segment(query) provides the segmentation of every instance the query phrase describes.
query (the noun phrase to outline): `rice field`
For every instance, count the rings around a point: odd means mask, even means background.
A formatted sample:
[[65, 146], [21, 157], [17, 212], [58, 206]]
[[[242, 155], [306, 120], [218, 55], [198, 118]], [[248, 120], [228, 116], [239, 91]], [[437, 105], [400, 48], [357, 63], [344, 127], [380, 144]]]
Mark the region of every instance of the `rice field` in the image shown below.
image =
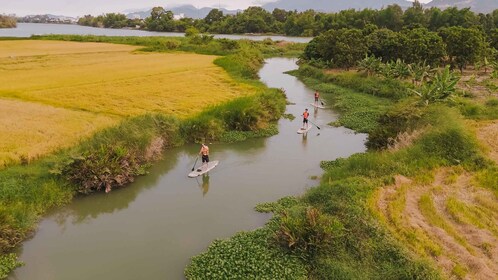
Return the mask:
[[251, 87], [239, 84], [232, 80], [224, 70], [212, 63], [217, 56], [200, 55], [187, 53], [148, 53], [139, 51], [133, 46], [97, 43], [21, 40], [23, 41], [0, 41], [0, 167], [26, 159], [32, 159], [51, 152], [59, 148], [71, 146], [84, 137], [88, 137], [98, 130], [115, 124], [124, 118], [152, 112], [170, 114], [183, 118], [199, 112], [206, 107], [253, 92]]

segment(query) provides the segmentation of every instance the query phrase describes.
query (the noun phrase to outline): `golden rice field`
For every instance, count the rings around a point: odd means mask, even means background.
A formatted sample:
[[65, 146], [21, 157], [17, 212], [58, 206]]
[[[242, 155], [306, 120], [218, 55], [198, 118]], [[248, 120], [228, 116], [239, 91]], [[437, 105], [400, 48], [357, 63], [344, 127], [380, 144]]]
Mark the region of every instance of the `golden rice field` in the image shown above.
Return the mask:
[[205, 107], [252, 92], [253, 88], [239, 84], [232, 80], [224, 70], [213, 64], [214, 56], [181, 53], [167, 54], [138, 52], [137, 47], [112, 44], [22, 40], [24, 41], [0, 41], [0, 166], [13, 162], [18, 162], [20, 158], [30, 159], [52, 152], [58, 148], [71, 146], [100, 129], [117, 123], [122, 118], [152, 112], [157, 112], [185, 117], [200, 111]]

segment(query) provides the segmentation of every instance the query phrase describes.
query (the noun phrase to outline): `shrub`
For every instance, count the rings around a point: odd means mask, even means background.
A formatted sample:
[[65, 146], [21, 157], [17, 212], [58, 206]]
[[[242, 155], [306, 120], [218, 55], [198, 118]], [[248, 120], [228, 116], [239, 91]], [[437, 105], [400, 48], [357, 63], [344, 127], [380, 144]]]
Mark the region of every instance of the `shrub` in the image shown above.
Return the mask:
[[279, 227], [275, 235], [275, 241], [282, 247], [291, 251], [298, 256], [309, 263], [313, 261], [319, 252], [328, 249], [336, 237], [342, 234], [343, 226], [339, 221], [332, 217], [322, 213], [317, 208], [300, 206], [291, 208], [281, 213], [279, 219]]

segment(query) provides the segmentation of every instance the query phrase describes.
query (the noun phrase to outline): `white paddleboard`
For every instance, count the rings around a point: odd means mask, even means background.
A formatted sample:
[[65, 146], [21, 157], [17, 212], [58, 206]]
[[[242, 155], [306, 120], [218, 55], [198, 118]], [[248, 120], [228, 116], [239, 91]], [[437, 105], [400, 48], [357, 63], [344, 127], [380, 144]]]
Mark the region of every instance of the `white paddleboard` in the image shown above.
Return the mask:
[[202, 165], [197, 168], [193, 171], [188, 174], [188, 177], [192, 178], [197, 177], [203, 174], [208, 172], [214, 168], [218, 165], [219, 161], [211, 161], [206, 165]]
[[310, 124], [307, 125], [309, 126], [305, 129], [301, 128], [296, 132], [299, 134], [303, 134], [308, 132], [312, 127], [312, 125]]
[[325, 109], [326, 107], [319, 105], [313, 104], [315, 103], [310, 103], [311, 106], [322, 109]]

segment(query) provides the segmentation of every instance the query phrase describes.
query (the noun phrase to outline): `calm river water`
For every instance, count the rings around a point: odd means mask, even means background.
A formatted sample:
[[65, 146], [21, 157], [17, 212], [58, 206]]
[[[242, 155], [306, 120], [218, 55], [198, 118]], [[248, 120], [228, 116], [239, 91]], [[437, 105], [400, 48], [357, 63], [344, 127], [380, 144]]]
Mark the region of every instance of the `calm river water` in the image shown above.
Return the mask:
[[[20, 249], [20, 259], [27, 264], [16, 270], [8, 279], [74, 280], [101, 279], [113, 280], [142, 279], [184, 279], [183, 272], [191, 257], [204, 251], [214, 239], [228, 237], [239, 231], [252, 230], [265, 224], [269, 215], [256, 213], [253, 208], [257, 203], [273, 201], [285, 196], [302, 194], [306, 189], [318, 184], [309, 177], [322, 174], [319, 164], [321, 160], [330, 160], [364, 151], [366, 135], [354, 133], [348, 129], [330, 127], [325, 124], [336, 118], [336, 114], [330, 109], [315, 111], [309, 106], [314, 94], [295, 78], [282, 73], [297, 68], [293, 59], [277, 58], [269, 59], [260, 73], [261, 78], [269, 87], [285, 88], [289, 101], [296, 104], [287, 106], [287, 112], [297, 117], [294, 121], [283, 119], [279, 122], [279, 134], [269, 138], [252, 140], [234, 144], [210, 144], [212, 160], [219, 160], [220, 164], [208, 176], [192, 179], [187, 177], [200, 146], [192, 145], [166, 151], [164, 160], [154, 165], [149, 174], [127, 187], [107, 194], [99, 194], [77, 199], [71, 204], [48, 215], [40, 222], [38, 230], [32, 239], [25, 242]], [[320, 126], [321, 130], [314, 128], [305, 136], [295, 133], [301, 124], [300, 115], [305, 108], [310, 108], [312, 121]]]
[[[119, 29], [99, 28], [67, 24], [51, 24], [29, 23], [18, 23], [16, 28], [0, 28], [0, 37], [29, 37], [33, 35], [66, 34], [85, 35], [125, 36], [155, 36], [178, 37], [183, 37], [185, 33], [159, 32], [152, 32], [140, 30]], [[224, 38], [236, 40], [240, 39], [261, 40], [268, 38], [270, 38], [275, 41], [282, 40], [293, 42], [305, 43], [309, 42], [312, 38], [298, 37], [255, 35], [230, 35], [221, 34], [217, 35], [213, 35], [217, 38]]]

